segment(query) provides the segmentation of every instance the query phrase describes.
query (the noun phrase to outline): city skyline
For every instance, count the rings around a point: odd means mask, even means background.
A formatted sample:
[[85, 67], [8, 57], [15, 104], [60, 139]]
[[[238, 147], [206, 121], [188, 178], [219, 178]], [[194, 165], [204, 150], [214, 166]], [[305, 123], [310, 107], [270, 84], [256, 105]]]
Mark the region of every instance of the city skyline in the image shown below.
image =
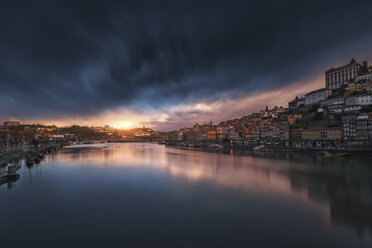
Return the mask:
[[369, 47], [372, 37], [364, 28], [370, 21], [368, 10], [372, 5], [365, 0], [353, 5], [347, 1], [329, 2], [313, 1], [304, 5], [293, 1], [267, 4], [235, 2], [227, 6], [221, 1], [212, 6], [204, 2], [197, 6], [185, 3], [144, 1], [140, 3], [127, 3], [111, 2], [104, 4], [98, 1], [93, 1], [88, 4], [81, 2], [74, 4], [44, 2], [32, 3], [24, 2], [22, 10], [10, 2], [5, 2], [1, 11], [2, 20], [0, 30], [7, 34], [0, 44], [1, 57], [0, 81], [2, 88], [0, 95], [0, 121], [15, 119], [27, 123], [55, 124], [61, 126], [75, 124], [93, 126], [110, 125], [117, 128], [130, 128], [145, 125], [164, 131], [174, 130], [200, 122], [212, 121], [216, 123], [259, 111], [266, 106], [284, 106], [296, 96], [300, 96], [325, 86], [325, 71], [332, 67], [344, 65], [353, 57], [359, 62], [372, 57]]

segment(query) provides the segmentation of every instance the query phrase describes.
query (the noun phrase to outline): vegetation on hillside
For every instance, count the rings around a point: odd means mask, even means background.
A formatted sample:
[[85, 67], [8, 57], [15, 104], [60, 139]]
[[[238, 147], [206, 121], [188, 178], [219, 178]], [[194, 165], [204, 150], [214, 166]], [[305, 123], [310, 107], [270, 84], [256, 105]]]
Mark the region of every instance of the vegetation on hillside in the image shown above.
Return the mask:
[[97, 132], [88, 127], [83, 127], [75, 125], [72, 125], [74, 126], [63, 128], [62, 127], [63, 132], [67, 132], [68, 133], [73, 134], [81, 138], [101, 138], [106, 134], [98, 132]]

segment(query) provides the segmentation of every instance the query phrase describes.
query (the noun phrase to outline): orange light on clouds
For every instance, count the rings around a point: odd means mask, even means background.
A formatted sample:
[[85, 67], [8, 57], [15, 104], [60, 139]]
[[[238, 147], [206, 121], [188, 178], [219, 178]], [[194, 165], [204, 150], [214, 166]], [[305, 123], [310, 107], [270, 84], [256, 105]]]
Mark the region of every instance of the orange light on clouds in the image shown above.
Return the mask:
[[[78, 116], [71, 118], [52, 119], [44, 120], [37, 120], [37, 123], [48, 125], [54, 124], [61, 127], [66, 126], [74, 125], [87, 126], [101, 126], [108, 125], [115, 128], [120, 129], [130, 129], [139, 127], [143, 126], [145, 122], [149, 121], [149, 117], [143, 114], [126, 111], [108, 111], [100, 114], [89, 116], [80, 117]], [[25, 120], [22, 122], [29, 123], [35, 123], [35, 120]], [[151, 127], [147, 123], [146, 127], [147, 126]]]
[[[268, 105], [270, 109], [276, 106], [281, 106], [286, 107], [291, 100], [296, 96], [301, 96], [310, 91], [324, 87], [324, 77], [322, 74], [306, 80], [295, 82], [285, 87], [273, 90], [268, 90], [236, 98], [231, 98], [227, 95], [222, 95], [219, 99], [209, 102], [196, 102], [172, 106], [150, 113], [144, 113], [123, 109], [110, 110], [96, 115], [79, 117], [43, 120], [37, 120], [37, 123], [50, 125], [54, 124], [58, 126], [78, 125], [83, 126], [102, 126], [107, 125], [119, 129], [130, 129], [140, 127], [144, 125], [151, 128], [168, 131], [176, 129], [172, 126], [172, 122], [176, 123], [177, 128], [193, 125], [195, 122], [204, 123], [213, 120], [215, 123], [259, 111]], [[36, 123], [32, 120], [23, 120], [24, 123]], [[160, 125], [164, 125], [164, 129], [158, 129]], [[172, 128], [167, 128], [168, 124]]]

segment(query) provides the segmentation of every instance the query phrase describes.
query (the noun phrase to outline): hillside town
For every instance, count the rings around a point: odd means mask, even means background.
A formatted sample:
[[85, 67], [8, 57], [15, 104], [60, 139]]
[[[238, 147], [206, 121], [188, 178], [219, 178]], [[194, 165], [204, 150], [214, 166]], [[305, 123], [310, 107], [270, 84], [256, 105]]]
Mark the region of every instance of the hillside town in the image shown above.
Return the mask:
[[267, 107], [259, 112], [254, 113], [231, 120], [227, 120], [215, 125], [211, 122], [204, 124], [196, 123], [193, 127], [185, 128], [175, 131], [161, 132], [145, 127], [126, 130], [116, 129], [109, 126], [99, 127], [77, 126], [63, 127], [28, 124], [22, 124], [18, 121], [5, 121], [3, 126], [0, 126], [0, 152], [25, 148], [41, 144], [47, 145], [52, 144], [56, 145], [83, 144], [113, 142], [157, 142], [168, 145], [192, 147], [224, 147], [233, 145], [251, 149], [256, 147], [296, 149], [334, 149], [357, 150], [370, 150], [372, 146], [372, 66], [369, 66], [367, 60], [360, 63], [352, 58], [349, 63], [343, 66], [329, 69], [325, 73], [325, 88], [317, 89], [302, 96], [296, 96], [292, 101], [288, 102], [288, 107], [276, 106], [272, 108]]
[[50, 126], [27, 124], [22, 124], [18, 121], [5, 121], [3, 126], [0, 126], [0, 152], [15, 149], [25, 148], [40, 144], [48, 145], [49, 144], [59, 145], [82, 144], [86, 144], [112, 142], [126, 142], [157, 141], [161, 140], [164, 134], [146, 127], [138, 128], [127, 130], [116, 129], [106, 125], [103, 127], [74, 126], [66, 127], [58, 127], [54, 125]]
[[288, 102], [288, 107], [276, 106], [272, 108], [267, 107], [259, 112], [231, 120], [224, 121], [215, 126], [211, 122], [203, 125], [197, 124], [189, 128], [183, 128], [177, 131], [169, 132], [166, 138], [167, 144], [183, 146], [203, 146], [203, 144], [238, 145], [242, 145], [248, 148], [261, 147], [279, 148], [314, 149], [370, 150], [372, 142], [372, 66], [369, 66], [367, 60], [360, 63], [353, 58], [348, 64], [335, 68], [331, 68], [325, 72], [325, 87], [309, 92], [303, 96], [296, 96], [292, 101]]

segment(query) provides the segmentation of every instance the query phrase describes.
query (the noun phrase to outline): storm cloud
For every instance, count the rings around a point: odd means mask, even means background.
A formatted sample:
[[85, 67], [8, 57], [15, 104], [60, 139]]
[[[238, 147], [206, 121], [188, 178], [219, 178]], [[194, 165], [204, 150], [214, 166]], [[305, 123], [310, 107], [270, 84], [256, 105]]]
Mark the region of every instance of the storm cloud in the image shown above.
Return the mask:
[[175, 105], [204, 101], [211, 102], [221, 98], [222, 94], [232, 98], [283, 88], [295, 82], [321, 74], [335, 63], [346, 63], [353, 56], [362, 59], [371, 55], [372, 35], [370, 31], [372, 2], [367, 0], [346, 1], [132, 1], [10, 1], [1, 1], [0, 16], [0, 120], [12, 117], [20, 119], [35, 118], [55, 118], [92, 115], [111, 109], [124, 108], [146, 113], [163, 110]]

